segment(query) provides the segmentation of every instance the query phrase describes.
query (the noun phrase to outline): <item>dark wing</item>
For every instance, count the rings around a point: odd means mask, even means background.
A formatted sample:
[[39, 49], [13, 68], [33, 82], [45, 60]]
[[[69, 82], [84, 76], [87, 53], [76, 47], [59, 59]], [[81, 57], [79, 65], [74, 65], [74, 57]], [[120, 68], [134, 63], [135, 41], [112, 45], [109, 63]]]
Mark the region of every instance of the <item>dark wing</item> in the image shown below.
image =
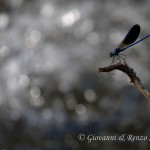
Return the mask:
[[135, 24], [128, 32], [124, 39], [123, 40], [119, 45], [120, 46], [116, 47], [121, 49], [126, 46], [133, 43], [134, 42], [135, 42], [138, 37], [140, 33], [140, 26], [137, 24]]
[[137, 24], [133, 26], [129, 31], [122, 42], [125, 44], [131, 44], [136, 41], [136, 40], [138, 37], [140, 33], [140, 26]]

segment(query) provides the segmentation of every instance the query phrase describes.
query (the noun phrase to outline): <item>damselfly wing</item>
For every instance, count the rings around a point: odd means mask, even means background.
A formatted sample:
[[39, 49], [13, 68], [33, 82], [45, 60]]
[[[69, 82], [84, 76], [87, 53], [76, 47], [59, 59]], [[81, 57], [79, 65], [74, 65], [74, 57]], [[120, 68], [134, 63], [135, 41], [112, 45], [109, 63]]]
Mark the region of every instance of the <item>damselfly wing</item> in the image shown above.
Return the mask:
[[118, 46], [118, 47], [116, 48], [121, 49], [131, 44], [136, 41], [136, 40], [138, 37], [140, 33], [140, 26], [137, 24], [135, 25], [130, 29], [125, 37], [122, 41]]

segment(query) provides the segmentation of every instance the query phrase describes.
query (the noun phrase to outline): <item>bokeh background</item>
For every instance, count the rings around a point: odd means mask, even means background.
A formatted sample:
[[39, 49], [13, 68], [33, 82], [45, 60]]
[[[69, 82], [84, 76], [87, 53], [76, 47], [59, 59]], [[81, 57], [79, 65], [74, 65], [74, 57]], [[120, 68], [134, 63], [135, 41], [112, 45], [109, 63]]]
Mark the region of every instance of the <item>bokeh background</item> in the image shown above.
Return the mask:
[[[104, 73], [98, 74], [97, 69], [108, 65], [112, 62], [109, 54], [118, 44], [123, 38], [129, 29], [135, 24], [140, 24], [141, 28], [140, 38], [150, 33], [150, 0], [127, 0], [123, 1], [115, 0], [111, 1], [105, 0], [0, 0], [0, 150], [81, 150], [85, 149], [116, 150], [134, 149], [139, 150], [150, 150], [150, 145], [148, 141], [138, 141], [134, 142], [128, 141], [123, 142], [115, 141], [93, 141], [89, 144], [87, 140], [81, 141], [77, 138], [79, 134], [104, 136], [128, 134], [135, 135], [150, 136], [150, 109], [145, 99], [130, 83], [126, 76], [118, 71], [111, 73]], [[147, 89], [150, 89], [150, 38], [131, 48], [124, 52], [127, 56], [127, 63], [134, 68], [137, 74]]]

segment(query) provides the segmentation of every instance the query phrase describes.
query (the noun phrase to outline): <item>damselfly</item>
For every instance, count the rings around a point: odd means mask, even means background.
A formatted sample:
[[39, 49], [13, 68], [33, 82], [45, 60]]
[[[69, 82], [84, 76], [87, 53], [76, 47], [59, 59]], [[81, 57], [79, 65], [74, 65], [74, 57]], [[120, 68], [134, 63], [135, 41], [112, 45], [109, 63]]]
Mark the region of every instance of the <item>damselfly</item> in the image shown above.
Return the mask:
[[120, 62], [120, 58], [124, 59], [125, 62], [125, 58], [123, 56], [127, 57], [124, 55], [119, 53], [123, 51], [124, 51], [130, 47], [140, 42], [149, 37], [150, 37], [150, 34], [137, 41], [136, 40], [138, 37], [140, 33], [140, 25], [136, 24], [128, 31], [128, 32], [124, 39], [122, 41], [114, 51], [110, 53], [110, 57], [113, 57], [113, 59], [112, 63], [114, 63], [116, 57]]

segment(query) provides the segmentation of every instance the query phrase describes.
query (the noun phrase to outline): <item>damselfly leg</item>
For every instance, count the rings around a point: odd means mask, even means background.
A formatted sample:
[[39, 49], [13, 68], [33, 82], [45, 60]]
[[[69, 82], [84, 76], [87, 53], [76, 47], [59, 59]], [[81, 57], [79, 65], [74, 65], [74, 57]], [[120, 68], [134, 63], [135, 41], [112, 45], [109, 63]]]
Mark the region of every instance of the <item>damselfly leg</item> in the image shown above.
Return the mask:
[[117, 59], [116, 61], [117, 63], [118, 59], [121, 64], [121, 60], [118, 54], [116, 57]]
[[123, 54], [118, 54], [118, 57], [124, 60], [124, 64], [126, 61], [126, 56]]
[[118, 54], [121, 55], [123, 57], [125, 58], [123, 59], [126, 59], [126, 55], [122, 54]]
[[111, 64], [108, 66], [112, 66], [110, 65], [114, 64], [115, 60], [115, 56], [114, 58], [113, 56]]

